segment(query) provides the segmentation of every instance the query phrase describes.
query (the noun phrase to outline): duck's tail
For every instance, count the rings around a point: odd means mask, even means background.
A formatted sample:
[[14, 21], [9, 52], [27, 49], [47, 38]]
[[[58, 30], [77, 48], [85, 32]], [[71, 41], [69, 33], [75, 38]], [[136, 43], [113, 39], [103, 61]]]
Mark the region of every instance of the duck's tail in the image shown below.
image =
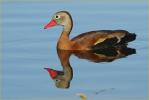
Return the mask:
[[129, 42], [134, 41], [136, 38], [136, 34], [134, 33], [129, 33], [127, 34], [121, 39], [120, 44], [128, 43]]

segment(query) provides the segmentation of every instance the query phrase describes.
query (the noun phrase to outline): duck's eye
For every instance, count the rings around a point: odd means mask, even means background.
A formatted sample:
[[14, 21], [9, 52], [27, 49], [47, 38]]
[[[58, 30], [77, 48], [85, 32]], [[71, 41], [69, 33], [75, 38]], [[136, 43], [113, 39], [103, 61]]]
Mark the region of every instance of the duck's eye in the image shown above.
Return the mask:
[[55, 79], [55, 82], [59, 82], [60, 80], [59, 79]]
[[58, 15], [56, 15], [55, 18], [58, 19], [61, 17]]

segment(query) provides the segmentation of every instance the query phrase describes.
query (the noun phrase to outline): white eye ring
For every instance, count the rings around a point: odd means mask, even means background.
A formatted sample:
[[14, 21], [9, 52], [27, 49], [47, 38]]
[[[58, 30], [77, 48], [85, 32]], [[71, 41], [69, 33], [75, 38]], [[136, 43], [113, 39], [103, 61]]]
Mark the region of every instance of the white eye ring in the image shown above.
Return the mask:
[[60, 15], [55, 15], [55, 19], [59, 19], [60, 17]]

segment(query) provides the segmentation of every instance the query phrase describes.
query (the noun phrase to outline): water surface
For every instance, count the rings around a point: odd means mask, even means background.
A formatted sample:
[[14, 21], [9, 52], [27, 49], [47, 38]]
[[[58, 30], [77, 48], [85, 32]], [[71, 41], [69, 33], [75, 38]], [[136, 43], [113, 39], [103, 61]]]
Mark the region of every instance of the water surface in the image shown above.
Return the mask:
[[[3, 57], [3, 80], [2, 92], [3, 100], [7, 100], [38, 99], [59, 100], [80, 99], [75, 96], [76, 93], [81, 92], [86, 93], [90, 100], [111, 99], [139, 99], [143, 100], [147, 99], [147, 5], [145, 2], [139, 3], [110, 3], [97, 3], [92, 2], [88, 3], [62, 3], [19, 3], [16, 2], [12, 3], [3, 3], [2, 5], [3, 11], [2, 16], [2, 20], [3, 51], [2, 49]], [[128, 46], [136, 49], [137, 53], [129, 56], [125, 58], [119, 59], [109, 63], [104, 62], [100, 63], [96, 63], [88, 61], [89, 60], [80, 59], [73, 55], [69, 58], [72, 68], [73, 66], [73, 78], [71, 82], [71, 86], [67, 89], [62, 89], [56, 88], [53, 81], [48, 74], [43, 68], [48, 67], [58, 70], [63, 70], [59, 59], [57, 55], [56, 44], [60, 35], [62, 28], [60, 26], [52, 28], [48, 30], [43, 29], [44, 25], [50, 20], [53, 14], [60, 10], [68, 10], [72, 15], [74, 22], [74, 26], [72, 31], [71, 38], [81, 33], [93, 30], [108, 29], [125, 29], [133, 33], [137, 33], [137, 39]]]

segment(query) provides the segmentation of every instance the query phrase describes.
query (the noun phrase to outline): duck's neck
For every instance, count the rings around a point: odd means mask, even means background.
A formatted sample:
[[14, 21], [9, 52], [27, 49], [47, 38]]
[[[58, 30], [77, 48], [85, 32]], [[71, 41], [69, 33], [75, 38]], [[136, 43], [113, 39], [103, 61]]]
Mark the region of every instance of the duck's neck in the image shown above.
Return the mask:
[[59, 39], [57, 46], [60, 50], [61, 49], [67, 50], [71, 48], [71, 42], [69, 38], [70, 33], [72, 29], [72, 25], [73, 26], [72, 22], [69, 22], [69, 24], [63, 26], [63, 30]]
[[73, 25], [72, 21], [69, 22], [69, 23], [63, 26], [63, 31], [61, 32], [67, 34], [68, 38], [72, 29]]

